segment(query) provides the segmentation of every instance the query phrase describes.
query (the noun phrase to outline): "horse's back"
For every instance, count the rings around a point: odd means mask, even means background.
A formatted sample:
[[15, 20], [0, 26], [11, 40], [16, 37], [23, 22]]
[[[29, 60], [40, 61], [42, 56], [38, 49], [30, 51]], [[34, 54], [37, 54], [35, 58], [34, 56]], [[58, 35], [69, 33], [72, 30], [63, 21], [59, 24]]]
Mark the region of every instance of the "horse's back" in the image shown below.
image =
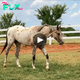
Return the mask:
[[7, 33], [8, 39], [9, 42], [11, 38], [14, 42], [16, 40], [20, 43], [27, 45], [31, 45], [33, 42], [33, 36], [37, 33], [38, 33], [41, 28], [40, 26], [33, 26], [29, 28], [26, 28], [22, 26], [18, 25], [14, 26], [9, 28]]
[[8, 31], [15, 31], [19, 29], [20, 30], [24, 29], [26, 28], [20, 25], [14, 25], [16, 26], [9, 27]]
[[14, 41], [16, 40], [17, 41], [20, 43], [27, 45], [31, 45], [32, 42], [33, 44], [33, 41], [31, 37], [33, 36], [33, 33], [34, 29], [33, 31], [34, 26], [33, 26], [29, 28], [24, 27], [19, 25], [15, 25], [17, 26], [10, 27], [8, 30], [7, 34], [8, 38], [8, 42], [10, 42], [10, 39]]

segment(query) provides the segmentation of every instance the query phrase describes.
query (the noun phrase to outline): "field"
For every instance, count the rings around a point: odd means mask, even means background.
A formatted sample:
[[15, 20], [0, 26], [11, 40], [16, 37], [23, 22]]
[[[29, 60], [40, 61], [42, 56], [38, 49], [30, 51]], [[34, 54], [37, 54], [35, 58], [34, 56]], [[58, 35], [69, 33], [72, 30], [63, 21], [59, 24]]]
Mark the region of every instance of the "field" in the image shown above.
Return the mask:
[[[19, 69], [16, 65], [16, 59], [14, 54], [15, 52], [15, 48], [14, 44], [10, 50], [8, 58], [7, 67], [5, 68], [3, 67], [4, 57], [5, 57], [4, 54], [5, 54], [4, 51], [2, 55], [0, 55], [0, 80], [80, 80], [80, 40], [78, 39], [79, 40], [75, 39], [77, 40], [65, 40], [65, 43], [67, 44], [61, 45], [61, 46], [56, 43], [58, 42], [53, 41], [52, 43], [55, 45], [46, 45], [46, 48], [49, 55], [50, 69], [48, 70], [45, 69], [46, 64], [44, 63], [46, 63], [46, 59], [45, 57], [39, 49], [37, 49], [36, 56], [35, 64], [36, 68], [37, 69], [33, 70], [31, 65], [32, 63], [32, 54], [31, 56], [32, 49], [31, 47], [23, 46], [22, 44], [21, 48], [20, 53], [19, 59], [20, 57], [20, 64], [23, 66], [20, 68]], [[1, 44], [0, 49], [1, 52], [3, 46]]]

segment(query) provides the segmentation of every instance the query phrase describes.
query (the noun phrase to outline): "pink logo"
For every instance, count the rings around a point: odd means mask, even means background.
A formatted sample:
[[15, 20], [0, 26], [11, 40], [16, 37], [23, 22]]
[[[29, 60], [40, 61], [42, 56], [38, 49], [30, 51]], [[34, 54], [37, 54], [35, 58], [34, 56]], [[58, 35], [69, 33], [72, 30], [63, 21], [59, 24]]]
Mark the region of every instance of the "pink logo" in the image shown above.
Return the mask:
[[2, 2], [3, 6], [3, 10], [6, 10], [4, 9], [9, 8], [11, 10], [23, 10], [23, 8], [19, 8], [20, 4], [10, 4], [6, 2]]

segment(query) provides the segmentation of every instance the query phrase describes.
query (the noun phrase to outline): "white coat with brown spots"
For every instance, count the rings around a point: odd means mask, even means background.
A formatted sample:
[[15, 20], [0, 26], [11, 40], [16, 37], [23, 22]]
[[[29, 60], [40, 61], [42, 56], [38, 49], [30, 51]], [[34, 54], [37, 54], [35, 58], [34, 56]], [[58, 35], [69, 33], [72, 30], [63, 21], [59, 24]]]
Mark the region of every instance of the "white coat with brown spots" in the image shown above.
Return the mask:
[[[26, 28], [22, 26], [18, 25], [12, 27], [10, 27], [7, 32], [6, 42], [3, 49], [1, 53], [3, 52], [6, 47], [6, 53], [5, 51], [6, 55], [5, 53], [4, 67], [6, 67], [7, 58], [9, 50], [13, 44], [14, 42], [16, 46], [16, 52], [15, 53], [17, 66], [20, 67], [21, 67], [20, 63], [19, 62], [19, 57], [20, 45], [23, 44], [28, 46], [32, 46], [32, 51], [33, 59], [32, 66], [34, 70], [35, 68], [34, 62], [35, 60], [35, 55], [37, 47], [34, 43], [33, 40], [34, 35], [38, 33], [42, 33], [43, 34], [47, 37], [52, 36], [61, 44], [63, 44], [64, 43], [62, 38], [61, 29], [60, 31], [60, 26], [54, 27], [48, 25], [40, 26], [33, 26], [29, 28]], [[45, 48], [45, 46], [43, 47], [39, 48], [41, 47], [38, 48], [41, 49], [43, 53], [46, 57], [46, 68], [48, 71], [49, 67], [49, 58]]]

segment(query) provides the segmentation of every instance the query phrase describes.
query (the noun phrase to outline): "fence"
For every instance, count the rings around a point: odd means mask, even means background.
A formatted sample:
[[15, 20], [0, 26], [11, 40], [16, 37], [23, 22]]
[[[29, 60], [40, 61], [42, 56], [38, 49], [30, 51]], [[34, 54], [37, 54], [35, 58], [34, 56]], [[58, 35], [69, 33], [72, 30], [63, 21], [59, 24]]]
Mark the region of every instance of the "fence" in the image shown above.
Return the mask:
[[[80, 33], [80, 31], [62, 31], [62, 33]], [[80, 38], [80, 36], [74, 37], [76, 36], [72, 37], [63, 37], [63, 39], [75, 39], [78, 38], [76, 39]], [[60, 26], [63, 27], [80, 27], [80, 25], [66, 25], [64, 26]], [[49, 45], [51, 45], [52, 40], [53, 40], [55, 39], [50, 37], [46, 39], [49, 40]]]
[[[80, 33], [80, 31], [62, 31], [62, 33]], [[63, 39], [71, 39], [80, 38], [80, 36], [74, 37], [76, 36], [72, 37], [63, 37]], [[64, 27], [80, 27], [80, 25], [67, 25], [65, 26], [61, 26]], [[55, 39], [50, 37], [46, 39], [49, 40], [49, 45], [51, 45], [52, 40], [53, 40]], [[0, 29], [0, 31], [7, 31], [7, 29]], [[0, 37], [6, 37], [5, 33], [4, 35], [0, 35]], [[0, 43], [5, 43], [5, 39], [4, 41], [0, 41]]]
[[[7, 31], [7, 29], [0, 29], [0, 33], [2, 31]], [[0, 41], [0, 43], [5, 43], [7, 41], [4, 40], [2, 41]], [[0, 37], [6, 37], [5, 33], [4, 35], [0, 35]]]

